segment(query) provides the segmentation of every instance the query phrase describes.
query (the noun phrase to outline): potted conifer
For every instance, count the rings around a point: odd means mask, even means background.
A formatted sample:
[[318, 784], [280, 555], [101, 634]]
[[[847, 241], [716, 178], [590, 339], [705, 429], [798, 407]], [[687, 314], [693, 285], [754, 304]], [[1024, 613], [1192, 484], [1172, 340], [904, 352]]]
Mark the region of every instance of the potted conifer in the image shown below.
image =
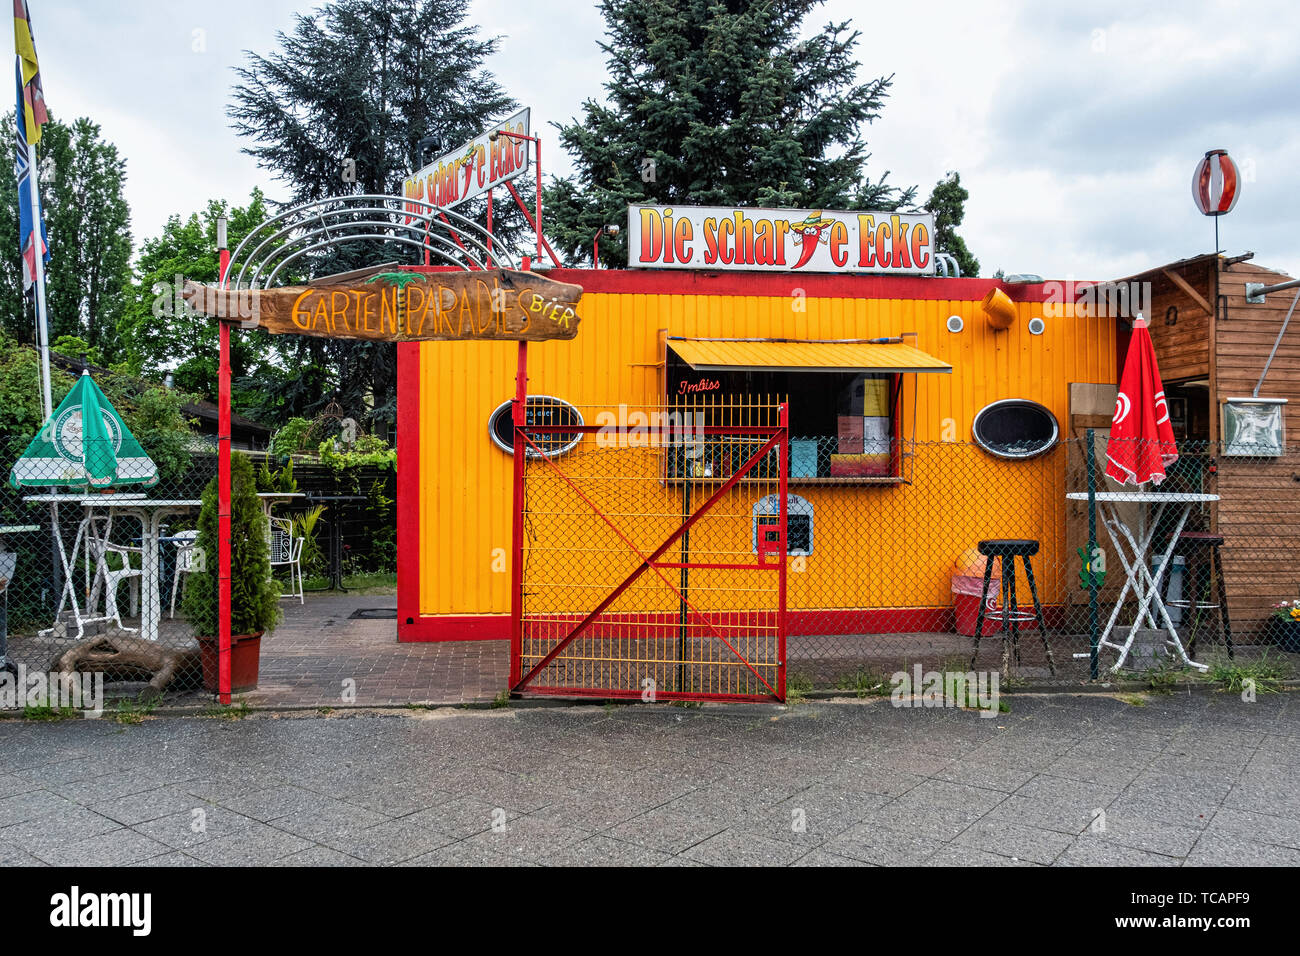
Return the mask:
[[[279, 589], [272, 577], [269, 559], [267, 519], [257, 496], [255, 474], [250, 460], [243, 454], [233, 453], [231, 465], [231, 692], [247, 691], [257, 687], [261, 636], [275, 627], [280, 621]], [[205, 556], [204, 570], [194, 573], [188, 581], [183, 607], [200, 647], [206, 689], [216, 694], [219, 688], [217, 623], [218, 613], [218, 484], [214, 477], [203, 491], [196, 543]]]

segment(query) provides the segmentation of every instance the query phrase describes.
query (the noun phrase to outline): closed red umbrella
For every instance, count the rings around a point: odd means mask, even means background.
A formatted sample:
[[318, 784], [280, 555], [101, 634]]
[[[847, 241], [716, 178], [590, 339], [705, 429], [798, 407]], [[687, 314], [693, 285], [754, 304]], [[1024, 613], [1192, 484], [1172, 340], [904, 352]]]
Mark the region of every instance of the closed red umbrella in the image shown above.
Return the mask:
[[1139, 487], [1148, 482], [1159, 485], [1166, 476], [1166, 468], [1176, 460], [1178, 455], [1161, 377], [1146, 320], [1139, 314], [1135, 322], [1120, 385], [1107, 453], [1106, 474], [1122, 484], [1131, 483]]

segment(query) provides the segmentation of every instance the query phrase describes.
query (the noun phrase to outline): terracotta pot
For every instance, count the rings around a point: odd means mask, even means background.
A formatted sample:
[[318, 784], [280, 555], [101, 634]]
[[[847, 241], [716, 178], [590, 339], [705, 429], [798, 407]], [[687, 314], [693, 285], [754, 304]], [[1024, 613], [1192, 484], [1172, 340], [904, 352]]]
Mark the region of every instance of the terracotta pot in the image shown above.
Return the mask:
[[[252, 634], [231, 636], [231, 693], [238, 693], [256, 689], [259, 677], [260, 653], [260, 642], [264, 632]], [[200, 648], [205, 689], [215, 694], [219, 692], [218, 644], [216, 637], [199, 637], [198, 641]]]

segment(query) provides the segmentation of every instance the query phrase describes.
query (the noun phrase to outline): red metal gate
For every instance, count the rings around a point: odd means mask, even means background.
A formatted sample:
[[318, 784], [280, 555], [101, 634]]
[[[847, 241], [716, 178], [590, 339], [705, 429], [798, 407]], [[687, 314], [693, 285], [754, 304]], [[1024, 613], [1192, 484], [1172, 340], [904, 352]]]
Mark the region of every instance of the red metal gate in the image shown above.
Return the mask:
[[787, 410], [784, 404], [691, 403], [662, 409], [561, 409], [534, 395], [523, 420], [516, 416], [515, 443], [529, 452], [516, 465], [515, 613], [512, 624], [511, 687], [514, 693], [644, 699], [785, 700]]

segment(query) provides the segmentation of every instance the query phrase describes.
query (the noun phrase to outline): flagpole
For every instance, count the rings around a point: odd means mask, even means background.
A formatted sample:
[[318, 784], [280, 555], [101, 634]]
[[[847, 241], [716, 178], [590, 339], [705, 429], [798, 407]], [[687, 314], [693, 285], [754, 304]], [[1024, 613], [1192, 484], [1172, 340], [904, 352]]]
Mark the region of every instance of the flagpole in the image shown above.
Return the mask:
[[[29, 194], [33, 226], [34, 268], [34, 284], [36, 296], [36, 319], [42, 396], [43, 418], [47, 419], [53, 414], [48, 325], [45, 290], [45, 278], [42, 222], [39, 203], [39, 179], [35, 143], [27, 142], [30, 187]], [[16, 121], [24, 122], [21, 114]]]

